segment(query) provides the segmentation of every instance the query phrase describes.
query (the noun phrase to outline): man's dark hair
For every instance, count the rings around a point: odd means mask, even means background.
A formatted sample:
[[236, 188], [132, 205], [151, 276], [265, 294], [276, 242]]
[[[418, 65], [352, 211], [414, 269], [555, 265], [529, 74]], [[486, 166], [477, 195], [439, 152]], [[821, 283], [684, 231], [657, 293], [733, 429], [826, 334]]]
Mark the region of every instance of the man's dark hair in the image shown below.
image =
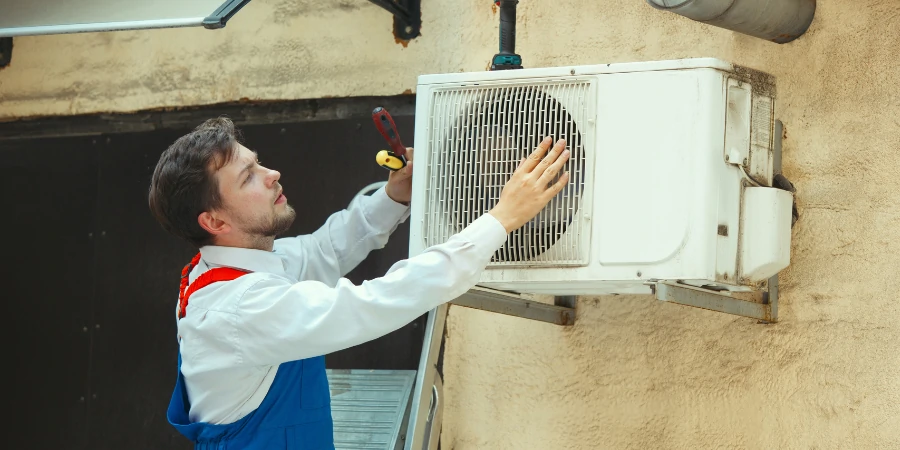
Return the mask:
[[229, 118], [220, 117], [206, 121], [189, 133], [181, 137], [162, 153], [152, 176], [149, 194], [149, 206], [152, 213], [164, 229], [179, 237], [183, 238], [198, 248], [212, 243], [212, 236], [198, 224], [198, 216], [203, 212], [221, 208], [222, 202], [215, 173], [236, 156], [240, 135]]

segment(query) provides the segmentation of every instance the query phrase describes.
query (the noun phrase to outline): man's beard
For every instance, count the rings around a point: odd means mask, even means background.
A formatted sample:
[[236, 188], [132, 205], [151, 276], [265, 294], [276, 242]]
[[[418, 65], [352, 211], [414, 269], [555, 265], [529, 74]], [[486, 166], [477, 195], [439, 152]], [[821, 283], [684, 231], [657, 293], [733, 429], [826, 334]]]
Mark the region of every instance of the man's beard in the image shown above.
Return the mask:
[[258, 220], [246, 230], [249, 234], [261, 237], [274, 237], [284, 233], [291, 227], [296, 217], [296, 211], [289, 205], [285, 203], [285, 211], [280, 214], [276, 214], [269, 220], [264, 221]]

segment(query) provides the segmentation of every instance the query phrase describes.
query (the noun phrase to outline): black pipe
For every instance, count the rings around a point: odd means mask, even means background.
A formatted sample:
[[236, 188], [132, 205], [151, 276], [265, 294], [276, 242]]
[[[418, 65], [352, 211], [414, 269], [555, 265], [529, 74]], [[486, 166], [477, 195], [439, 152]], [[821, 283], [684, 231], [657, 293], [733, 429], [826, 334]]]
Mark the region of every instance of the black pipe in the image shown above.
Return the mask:
[[0, 69], [4, 68], [10, 64], [13, 46], [13, 37], [0, 37]]
[[499, 28], [500, 36], [500, 43], [499, 52], [493, 57], [492, 61], [491, 70], [522, 69], [521, 56], [515, 53], [516, 23], [516, 9], [518, 0], [498, 0], [499, 6], [500, 24]]
[[515, 54], [516, 22], [516, 11], [518, 0], [500, 0], [500, 24], [499, 28], [500, 34], [500, 47], [499, 49], [501, 54]]

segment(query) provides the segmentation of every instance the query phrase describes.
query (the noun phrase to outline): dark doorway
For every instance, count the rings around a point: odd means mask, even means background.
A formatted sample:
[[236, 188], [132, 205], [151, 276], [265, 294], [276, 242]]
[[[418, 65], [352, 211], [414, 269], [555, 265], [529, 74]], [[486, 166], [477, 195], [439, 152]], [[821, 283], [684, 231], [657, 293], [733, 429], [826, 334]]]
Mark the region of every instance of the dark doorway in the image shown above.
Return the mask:
[[[369, 183], [386, 180], [388, 173], [374, 162], [375, 153], [387, 146], [369, 118], [373, 107], [384, 106], [392, 113], [406, 145], [413, 145], [414, 96], [400, 96], [217, 106], [186, 110], [115, 115], [45, 118], [0, 124], [0, 157], [2, 200], [5, 265], [2, 273], [8, 310], [14, 386], [7, 401], [16, 408], [4, 448], [53, 449], [189, 449], [191, 445], [167, 424], [165, 412], [175, 377], [177, 349], [173, 314], [180, 271], [194, 250], [164, 232], [151, 217], [146, 200], [149, 179], [159, 155], [173, 140], [208, 118], [227, 114], [242, 130], [245, 145], [259, 153], [264, 165], [280, 170], [285, 193], [299, 213], [290, 234], [306, 234], [318, 228], [330, 214], [346, 207], [357, 192]], [[425, 322], [425, 316], [380, 339], [327, 356], [328, 368], [385, 369], [417, 369]], [[347, 277], [355, 282], [383, 275], [391, 265], [407, 256], [409, 224], [402, 224], [384, 249], [374, 252]]]

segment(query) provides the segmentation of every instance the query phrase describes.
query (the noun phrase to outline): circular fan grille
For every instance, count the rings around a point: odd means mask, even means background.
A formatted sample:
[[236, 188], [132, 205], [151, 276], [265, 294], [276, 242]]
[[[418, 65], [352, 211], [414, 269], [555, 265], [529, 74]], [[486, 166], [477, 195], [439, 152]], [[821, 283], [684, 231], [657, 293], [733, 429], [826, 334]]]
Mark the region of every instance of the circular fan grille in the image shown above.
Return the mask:
[[[572, 238], [573, 230], [577, 236], [580, 227], [575, 219], [585, 181], [585, 158], [581, 133], [573, 116], [584, 117], [586, 84], [557, 85], [474, 89], [459, 95], [456, 108], [449, 107], [443, 137], [436, 146], [439, 151], [434, 169], [441, 173], [430, 187], [443, 191], [437, 196], [452, 234], [459, 231], [493, 207], [499, 199], [502, 190], [521, 160], [529, 155], [546, 136], [565, 139], [571, 157], [563, 169], [571, 174], [567, 185], [533, 220], [511, 234], [505, 244], [492, 258], [492, 264], [553, 263], [579, 262], [583, 257], [578, 237]], [[571, 114], [562, 104], [579, 107], [582, 114]], [[555, 245], [568, 233], [565, 245]]]

